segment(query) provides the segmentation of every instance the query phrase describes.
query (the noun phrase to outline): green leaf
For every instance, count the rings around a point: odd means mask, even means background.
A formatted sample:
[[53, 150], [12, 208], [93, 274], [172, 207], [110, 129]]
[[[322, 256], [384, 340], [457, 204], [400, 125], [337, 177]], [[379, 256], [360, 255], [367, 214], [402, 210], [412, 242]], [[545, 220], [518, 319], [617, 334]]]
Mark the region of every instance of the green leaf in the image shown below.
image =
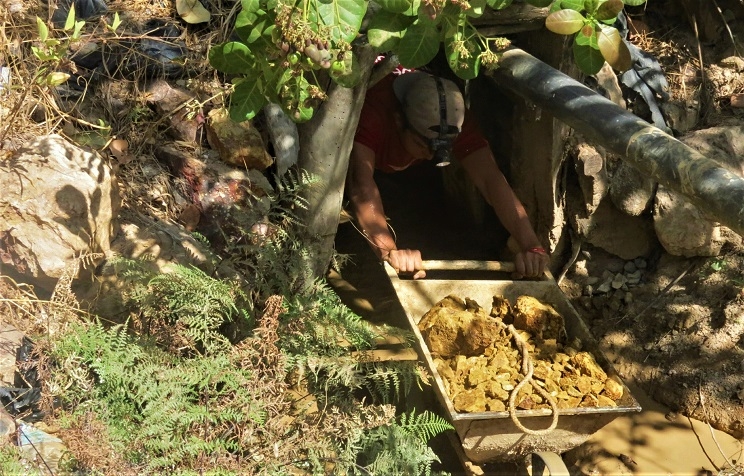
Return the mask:
[[240, 122], [252, 119], [261, 109], [265, 105], [266, 100], [262, 91], [262, 81], [258, 78], [254, 78], [246, 77], [237, 84], [234, 91], [230, 96], [229, 111], [230, 118], [236, 122]]
[[308, 22], [311, 24], [320, 24], [330, 27], [330, 38], [332, 42], [336, 42], [340, 40], [350, 43], [357, 37], [363, 19], [367, 8], [367, 2], [364, 0], [330, 0], [316, 2], [317, 11], [313, 10], [308, 10]]
[[589, 44], [581, 44], [578, 42], [574, 42], [573, 47], [573, 53], [575, 62], [582, 72], [589, 75], [593, 75], [599, 72], [605, 61], [600, 51]]
[[331, 71], [331, 78], [343, 87], [351, 88], [357, 85], [361, 79], [361, 69], [357, 57], [353, 52], [349, 51], [345, 55], [343, 61], [344, 69], [341, 71]]
[[395, 13], [408, 13], [412, 12], [414, 0], [380, 0], [376, 3], [378, 3], [384, 11]]
[[396, 49], [403, 35], [408, 27], [415, 21], [415, 17], [410, 17], [385, 11], [379, 11], [370, 20], [367, 33], [369, 43], [379, 52], [391, 51]]
[[241, 12], [252, 13], [256, 13], [260, 8], [260, 0], [241, 0]]
[[43, 61], [47, 61], [56, 59], [55, 55], [50, 55], [45, 52], [39, 48], [35, 46], [32, 45], [31, 48], [32, 52], [39, 60]]
[[631, 55], [619, 32], [616, 28], [603, 25], [599, 29], [597, 41], [599, 49], [606, 61], [615, 69], [622, 72], [627, 71], [632, 65]]
[[559, 0], [555, 0], [554, 2], [550, 4], [549, 9], [549, 14], [560, 10], [561, 8], [562, 10], [561, 1]]
[[595, 29], [593, 24], [589, 23], [575, 36], [574, 42], [580, 45], [585, 46], [590, 46], [593, 48], [598, 50], [598, 46], [597, 37], [595, 34]]
[[121, 24], [121, 21], [118, 12], [115, 12], [113, 21], [111, 25], [109, 27], [112, 32], [116, 32], [116, 31]]
[[239, 12], [236, 18], [234, 29], [240, 39], [249, 44], [249, 39], [254, 32], [254, 25], [257, 21], [259, 17], [255, 11], [244, 10]]
[[265, 18], [259, 22], [255, 24], [250, 30], [249, 35], [245, 38], [244, 42], [247, 44], [251, 44], [262, 38], [264, 36], [263, 33], [266, 26], [267, 19]]
[[43, 43], [47, 41], [48, 35], [48, 29], [45, 23], [37, 16], [36, 18], [37, 28], [39, 36], [39, 40]]
[[[533, 5], [533, 6], [541, 8], [549, 6], [553, 1], [554, 0], [526, 0], [527, 3]], [[559, 3], [561, 2], [557, 2], [555, 3]]]
[[67, 16], [65, 24], [63, 28], [64, 31], [68, 31], [72, 29], [74, 27], [75, 23], [75, 5], [73, 2], [70, 6], [70, 9]]
[[55, 87], [65, 83], [70, 77], [69, 73], [59, 72], [52, 72], [46, 75], [45, 81], [47, 85], [51, 87]]
[[646, 4], [646, 0], [623, 0], [624, 4], [630, 6], [639, 6], [644, 4], [645, 2]]
[[598, 20], [602, 21], [611, 19], [615, 20], [620, 12], [624, 9], [624, 5], [622, 0], [607, 0], [599, 5], [596, 12], [595, 17]]
[[[488, 6], [495, 10], [500, 10], [505, 8], [512, 4], [512, 0], [487, 0]], [[543, 7], [549, 5], [552, 0], [533, 0], [528, 2], [538, 7]], [[539, 3], [545, 3], [545, 5], [539, 5]]]
[[593, 15], [596, 11], [599, 4], [599, 0], [584, 0], [584, 9], [588, 14]]
[[435, 25], [429, 22], [424, 22], [417, 20], [405, 32], [398, 45], [397, 52], [401, 65], [407, 68], [417, 68], [425, 65], [431, 61], [436, 55], [439, 49], [439, 33]]
[[236, 74], [240, 73], [245, 74], [251, 71], [255, 66], [255, 59], [253, 55], [245, 44], [238, 42], [230, 42], [212, 47], [208, 54], [208, 58], [211, 65], [216, 69], [222, 72], [230, 74]]
[[470, 8], [465, 11], [465, 12], [468, 17], [472, 17], [477, 18], [483, 15], [484, 9], [487, 4], [487, 0], [470, 0], [469, 4]]
[[584, 9], [584, 0], [562, 0], [559, 2], [555, 2], [560, 4], [563, 9], [569, 9], [574, 10], [580, 12]]
[[82, 21], [77, 21], [75, 22], [73, 34], [71, 35], [71, 39], [76, 40], [80, 38], [82, 29], [85, 24], [85, 21], [80, 20]]
[[211, 19], [211, 14], [202, 4], [199, 0], [175, 0], [177, 12], [186, 23], [195, 24], [207, 22]]
[[[476, 78], [479, 72], [481, 51], [480, 46], [476, 39], [477, 38], [475, 30], [471, 27], [467, 27], [464, 32], [459, 30], [452, 36], [445, 38], [445, 52], [449, 66], [454, 73], [459, 77], [466, 80]], [[469, 56], [465, 58], [461, 57], [459, 48], [456, 48], [458, 41], [461, 46], [458, 47], [467, 49]]]
[[570, 35], [579, 31], [587, 21], [585, 17], [575, 10], [570, 10], [564, 9], [550, 14], [546, 19], [545, 25], [547, 29], [555, 33], [565, 35]]

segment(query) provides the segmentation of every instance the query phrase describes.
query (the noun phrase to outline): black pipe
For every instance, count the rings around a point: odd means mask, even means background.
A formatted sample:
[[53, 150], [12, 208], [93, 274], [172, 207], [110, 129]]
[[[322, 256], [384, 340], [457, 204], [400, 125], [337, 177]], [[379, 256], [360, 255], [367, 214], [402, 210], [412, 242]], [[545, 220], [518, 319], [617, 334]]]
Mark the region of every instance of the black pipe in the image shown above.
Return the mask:
[[538, 106], [583, 135], [591, 142], [621, 156], [629, 163], [661, 184], [685, 196], [688, 200], [714, 219], [744, 237], [744, 179], [727, 170], [712, 160], [585, 86], [520, 49], [513, 49], [504, 53], [496, 70], [487, 73], [494, 81]]

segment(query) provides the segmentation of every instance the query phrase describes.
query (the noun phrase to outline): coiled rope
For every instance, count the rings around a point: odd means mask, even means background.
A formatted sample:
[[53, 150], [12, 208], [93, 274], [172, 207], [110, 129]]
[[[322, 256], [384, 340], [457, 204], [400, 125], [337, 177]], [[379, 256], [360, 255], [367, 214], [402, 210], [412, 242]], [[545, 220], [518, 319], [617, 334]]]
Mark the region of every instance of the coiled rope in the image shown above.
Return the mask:
[[522, 355], [522, 372], [525, 376], [523, 380], [519, 382], [510, 394], [508, 407], [511, 419], [517, 428], [526, 434], [530, 435], [539, 436], [547, 434], [553, 431], [557, 426], [559, 414], [557, 405], [554, 398], [544, 389], [538, 385], [533, 383], [533, 387], [541, 397], [548, 401], [552, 410], [552, 419], [551, 424], [548, 428], [540, 430], [533, 430], [525, 427], [519, 420], [516, 413], [516, 398], [520, 390], [526, 385], [532, 381], [534, 369], [534, 365], [528, 351], [526, 343], [519, 335], [515, 327], [511, 324], [507, 327], [518, 349]]

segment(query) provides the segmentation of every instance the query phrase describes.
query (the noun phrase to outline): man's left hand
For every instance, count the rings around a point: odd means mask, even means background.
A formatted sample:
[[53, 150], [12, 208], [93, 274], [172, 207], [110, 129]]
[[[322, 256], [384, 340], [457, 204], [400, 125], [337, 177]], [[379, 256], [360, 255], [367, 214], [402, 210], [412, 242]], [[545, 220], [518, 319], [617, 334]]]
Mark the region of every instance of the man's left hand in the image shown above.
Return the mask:
[[520, 279], [524, 277], [531, 278], [541, 277], [544, 273], [549, 263], [549, 256], [546, 251], [541, 248], [534, 248], [529, 250], [516, 253], [514, 259], [515, 269], [515, 278]]

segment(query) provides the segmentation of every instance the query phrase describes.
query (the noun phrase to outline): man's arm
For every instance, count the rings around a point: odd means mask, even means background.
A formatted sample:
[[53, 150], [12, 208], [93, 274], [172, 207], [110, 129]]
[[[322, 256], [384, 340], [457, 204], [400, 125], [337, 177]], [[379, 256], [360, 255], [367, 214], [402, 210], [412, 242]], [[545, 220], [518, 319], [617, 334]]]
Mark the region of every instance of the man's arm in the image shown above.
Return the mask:
[[495, 212], [499, 219], [510, 234], [510, 248], [515, 254], [515, 263], [518, 275], [534, 277], [542, 275], [549, 260], [547, 253], [537, 251], [543, 249], [534, 231], [524, 208], [496, 163], [489, 147], [483, 147], [473, 152], [464, 158], [461, 163], [471, 179]]
[[355, 141], [351, 152], [346, 186], [348, 196], [350, 200], [353, 214], [375, 253], [382, 260], [388, 261], [397, 272], [414, 273], [414, 279], [425, 277], [421, 256], [419, 250], [398, 250], [394, 239], [388, 227], [379, 190], [374, 180], [375, 155], [371, 148]]

